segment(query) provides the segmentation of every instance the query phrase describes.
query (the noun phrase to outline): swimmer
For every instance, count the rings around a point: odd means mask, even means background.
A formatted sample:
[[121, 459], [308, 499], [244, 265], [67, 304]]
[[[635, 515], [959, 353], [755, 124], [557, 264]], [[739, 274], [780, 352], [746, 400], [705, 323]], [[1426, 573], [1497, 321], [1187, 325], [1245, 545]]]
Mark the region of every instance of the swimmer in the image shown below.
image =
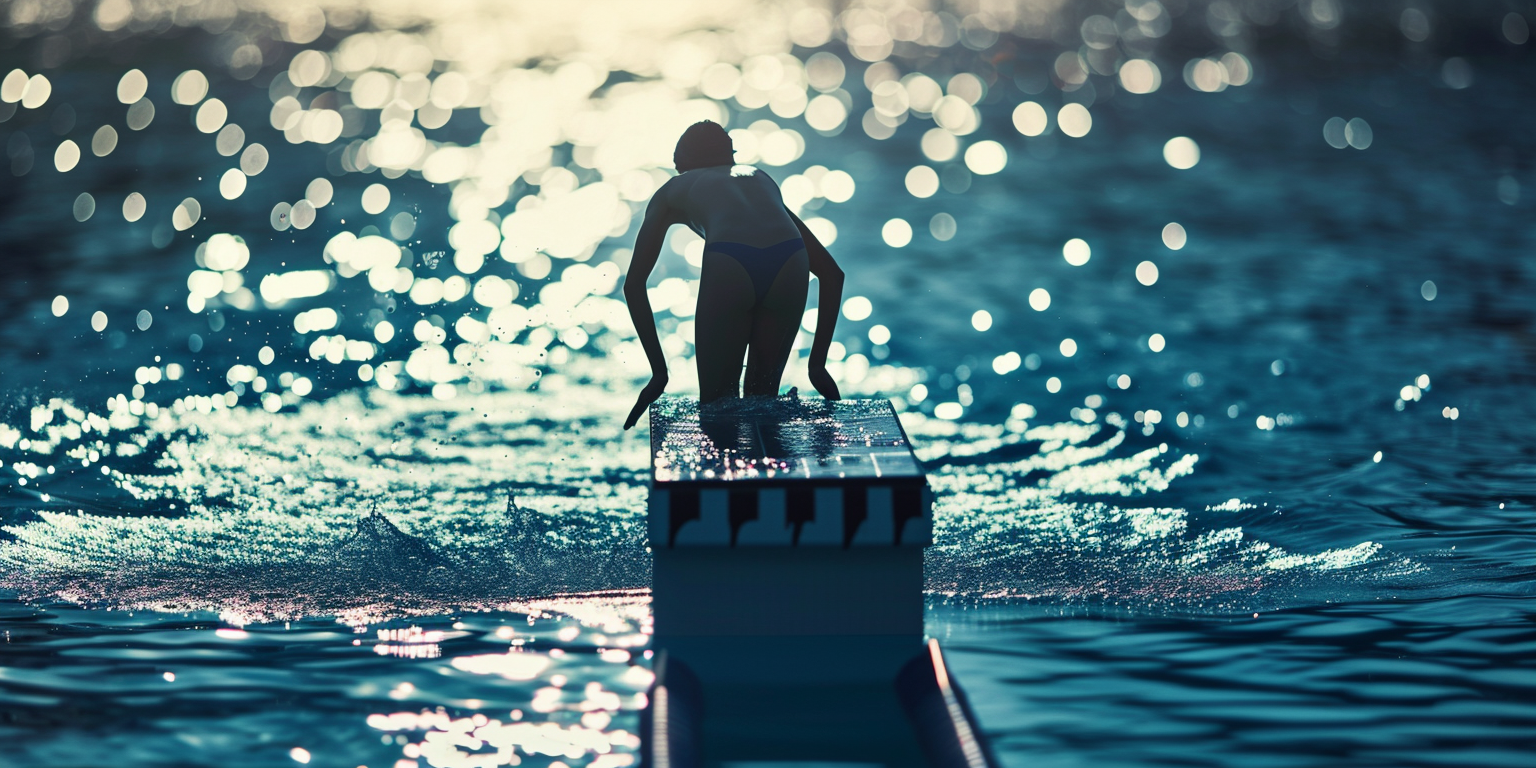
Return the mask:
[[637, 238], [623, 293], [653, 374], [623, 426], [628, 430], [664, 390], [669, 379], [645, 285], [657, 261], [668, 228], [676, 223], [686, 225], [706, 239], [695, 318], [695, 351], [701, 403], [741, 396], [745, 358], [745, 396], [776, 396], [804, 311], [810, 274], [819, 281], [819, 311], [807, 368], [812, 385], [829, 401], [841, 396], [825, 365], [841, 302], [844, 274], [823, 245], [796, 215], [785, 207], [778, 186], [766, 173], [751, 166], [735, 165], [731, 138], [720, 125], [706, 120], [688, 127], [675, 147], [674, 162], [678, 173], [652, 196]]

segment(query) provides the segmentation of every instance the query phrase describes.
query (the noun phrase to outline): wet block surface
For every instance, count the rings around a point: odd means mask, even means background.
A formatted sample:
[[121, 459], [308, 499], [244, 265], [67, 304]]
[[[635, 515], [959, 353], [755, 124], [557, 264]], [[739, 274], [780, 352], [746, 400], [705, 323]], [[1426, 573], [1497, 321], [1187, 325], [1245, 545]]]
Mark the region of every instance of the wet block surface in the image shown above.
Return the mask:
[[925, 546], [931, 542], [931, 497], [925, 475], [889, 401], [872, 399], [835, 401], [784, 397], [773, 399], [746, 399], [700, 407], [694, 398], [664, 398], [651, 408], [651, 491], [649, 505], [649, 531], [652, 548], [692, 546]]

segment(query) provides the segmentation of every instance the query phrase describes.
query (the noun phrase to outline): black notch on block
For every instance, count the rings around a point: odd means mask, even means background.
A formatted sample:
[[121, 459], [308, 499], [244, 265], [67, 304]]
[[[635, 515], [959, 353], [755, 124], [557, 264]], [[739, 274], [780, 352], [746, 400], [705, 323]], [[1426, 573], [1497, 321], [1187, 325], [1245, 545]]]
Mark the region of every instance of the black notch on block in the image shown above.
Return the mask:
[[843, 487], [843, 545], [845, 549], [850, 547], [859, 527], [868, 519], [868, 487], [862, 484], [855, 484]]
[[814, 491], [812, 487], [802, 486], [792, 486], [786, 489], [786, 524], [793, 527], [792, 540], [792, 545], [798, 545], [803, 525], [810, 522], [814, 521], [816, 513]]
[[912, 519], [920, 519], [923, 515], [923, 499], [924, 487], [920, 485], [902, 485], [893, 488], [893, 521], [894, 537], [893, 544], [899, 545], [902, 539], [902, 535], [905, 524]]
[[701, 519], [700, 504], [700, 490], [696, 487], [683, 486], [671, 488], [668, 543], [668, 548], [675, 547], [677, 534], [685, 523]]
[[740, 529], [745, 523], [757, 520], [759, 516], [759, 491], [749, 488], [737, 488], [729, 490], [728, 505], [728, 517], [730, 529], [730, 546], [736, 546]]

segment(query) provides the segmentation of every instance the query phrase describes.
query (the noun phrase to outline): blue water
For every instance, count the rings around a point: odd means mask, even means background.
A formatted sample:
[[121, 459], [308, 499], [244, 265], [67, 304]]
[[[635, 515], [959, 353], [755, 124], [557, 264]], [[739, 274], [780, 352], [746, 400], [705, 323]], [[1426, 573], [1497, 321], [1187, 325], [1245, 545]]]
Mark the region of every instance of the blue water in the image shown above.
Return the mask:
[[[845, 15], [827, 44], [818, 17], [766, 6], [723, 21], [707, 10], [629, 15], [610, 10], [541, 17], [497, 7], [466, 18], [430, 4], [402, 6], [421, 18], [347, 11], [161, 11], [11, 2], [0, 67], [47, 79], [0, 83], [0, 179], [0, 340], [0, 764], [632, 765], [647, 683], [646, 434], [619, 429], [646, 370], [616, 292], [643, 205], [681, 125], [711, 114], [742, 130], [804, 218], [830, 222], [849, 286], [834, 367], [846, 395], [893, 398], [938, 494], [926, 617], [1006, 765], [1530, 765], [1536, 746], [1536, 604], [1532, 604], [1536, 334], [1532, 311], [1530, 47], [1504, 5], [1423, 4], [1426, 13], [1319, 1], [1071, 4], [1051, 13], [1019, 12], [997, 38], [998, 16]], [[957, 148], [949, 160], [924, 155], [933, 117], [885, 102], [878, 23], [897, 35], [890, 61], [949, 85]], [[691, 386], [690, 242], [677, 234], [651, 283], [676, 391]], [[818, 132], [794, 103], [801, 63], [830, 96], [854, 105], [841, 127]], [[1113, 74], [1075, 75], [1106, 52], [1157, 63], [1161, 87], [1138, 96]], [[772, 109], [709, 64], [746, 61], [747, 83], [790, 83]], [[232, 152], [196, 87], [195, 68], [245, 136]], [[234, 195], [219, 190], [252, 141], [271, 157]], [[968, 170], [965, 151], [991, 140], [1006, 150], [1000, 173]], [[1046, 132], [1027, 137], [1012, 117], [1024, 101], [1044, 105]], [[1176, 136], [1197, 142], [1199, 162], [1184, 170], [1164, 148]], [[899, 114], [893, 136], [862, 119], [874, 103]], [[1183, 68], [1200, 57], [1233, 64], [1214, 82]], [[155, 116], [145, 127], [139, 93], [129, 70], [142, 70]], [[813, 50], [838, 55], [847, 77], [830, 82]], [[937, 191], [905, 182], [915, 165], [937, 170]], [[410, 128], [451, 150], [428, 163]], [[1063, 104], [1086, 104], [1092, 129], [1080, 133]], [[105, 157], [91, 148], [104, 123], [119, 137]], [[911, 227], [910, 243], [881, 236], [898, 217]], [[385, 94], [369, 68], [404, 78]], [[143, 217], [124, 215], [133, 192], [148, 200]], [[323, 67], [299, 51], [337, 52]]]

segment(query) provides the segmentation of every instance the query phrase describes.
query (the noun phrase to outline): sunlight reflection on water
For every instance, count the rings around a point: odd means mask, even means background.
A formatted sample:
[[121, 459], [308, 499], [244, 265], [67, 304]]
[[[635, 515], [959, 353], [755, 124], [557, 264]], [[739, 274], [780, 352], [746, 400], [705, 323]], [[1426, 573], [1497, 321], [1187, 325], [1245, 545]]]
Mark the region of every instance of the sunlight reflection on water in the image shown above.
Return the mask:
[[[1526, 397], [1470, 396], [1466, 381], [1516, 371], [1531, 338], [1520, 313], [1499, 305], [1521, 273], [1435, 261], [1426, 253], [1500, 253], [1501, 213], [1519, 210], [1523, 154], [1434, 133], [1499, 105], [1497, 65], [1454, 48], [1452, 13], [1311, 2], [960, 3], [943, 5], [709, 2], [544, 4], [233, 0], [14, 0], [2, 21], [21, 44], [0, 53], [0, 129], [6, 133], [5, 243], [19, 242], [20, 309], [0, 327], [17, 394], [0, 414], [6, 492], [0, 587], [38, 605], [0, 601], [8, 650], [0, 703], [41, 723], [16, 754], [33, 764], [90, 763], [107, 751], [148, 764], [177, 749], [259, 764], [358, 757], [440, 765], [507, 764], [513, 754], [611, 767], [630, 764], [646, 684], [649, 560], [642, 534], [645, 445], [617, 427], [645, 364], [617, 295], [638, 211], [669, 173], [672, 142], [695, 119], [724, 121], [743, 162], [773, 174], [791, 207], [865, 279], [852, 282], [829, 365], [847, 393], [891, 397], [930, 471], [938, 500], [926, 572], [931, 630], [965, 636], [966, 621], [1029, 626], [968, 636], [984, 722], [1036, 765], [1188, 760], [1196, 747], [1231, 765], [1293, 747], [1412, 763], [1417, 738], [1475, 764], [1519, 764], [1528, 712], [1520, 601], [1481, 597], [1522, 591], [1524, 464], [1506, 460]], [[693, 388], [692, 342], [702, 240], [678, 228], [651, 291], [675, 391]], [[1390, 75], [1353, 70], [1344, 40], [1378, 21], [1411, 44]], [[1282, 34], [1329, 65], [1327, 88], [1290, 73], [1295, 50], [1265, 51]], [[1414, 234], [1390, 260], [1374, 255], [1424, 209], [1466, 224]], [[1513, 47], [1527, 43], [1526, 17], [1502, 8], [1477, 28]], [[1387, 106], [1411, 86], [1434, 151], [1412, 143], [1417, 126]], [[271, 707], [271, 690], [315, 694], [307, 705]], [[1108, 628], [1038, 618], [1140, 618]], [[1272, 245], [1259, 236], [1278, 210], [1289, 229]], [[1308, 730], [1348, 709], [1351, 732]], [[137, 712], [149, 700], [163, 717], [147, 728]], [[1416, 150], [1457, 170], [1414, 166]]]
[[[362, 616], [430, 612], [548, 591], [644, 587], [648, 571], [635, 517], [644, 493], [634, 441], [620, 441], [610, 411], [644, 363], [623, 305], [612, 296], [628, 253], [617, 245], [668, 166], [674, 137], [693, 120], [713, 119], [730, 125], [740, 162], [782, 166], [802, 156], [807, 136], [789, 125], [802, 118], [823, 137], [842, 133], [858, 83], [835, 54], [791, 55], [843, 35], [874, 101], [861, 130], [877, 140], [908, 120], [932, 121], [920, 149], [934, 161], [958, 158], [978, 176], [1003, 171], [1009, 154], [996, 140], [974, 140], [989, 82], [965, 71], [941, 81], [882, 61], [894, 52], [984, 49], [1005, 29], [1029, 37], [1055, 28], [1054, 14], [1004, 6], [961, 17], [942, 11], [852, 9], [836, 18], [823, 7], [693, 5], [658, 16], [616, 4], [592, 4], [576, 26], [566, 16], [482, 3], [472, 25], [459, 7], [404, 4], [361, 6], [253, 5], [259, 15], [233, 17], [234, 7], [104, 3], [90, 17], [102, 31], [142, 30], [166, 22], [223, 33], [269, 19], [278, 37], [303, 46], [264, 80], [271, 125], [294, 148], [251, 142], [217, 92], [235, 94], [221, 73], [187, 69], [168, 82], [134, 67], [115, 81], [133, 131], [156, 131], [153, 102], [165, 88], [222, 156], [241, 155], [217, 183], [229, 206], [265, 208], [272, 186], [248, 183], [307, 144], [334, 145], [326, 162], [336, 182], [320, 177], [271, 210], [273, 230], [305, 229], [320, 220], [332, 232], [319, 253], [285, 253], [273, 271], [270, 240], [230, 232], [202, 233], [187, 280], [186, 309], [207, 316], [213, 333], [243, 314], [290, 316], [303, 357], [270, 345], [226, 368], [223, 392], [174, 396], [186, 374], [179, 362], [139, 365], [131, 392], [115, 395], [99, 415], [59, 401], [34, 409], [28, 436], [8, 426], [0, 438], [36, 456], [10, 467], [30, 479], [64, 461], [103, 473], [141, 510], [128, 518], [44, 510], [4, 550], [26, 592], [137, 606], [219, 610], [240, 623], [327, 613]], [[1111, 412], [1102, 426], [956, 425], [974, 399], [967, 383], [947, 402], [927, 397], [926, 371], [872, 358], [837, 342], [829, 366], [849, 393], [892, 393], [931, 462], [966, 456], [967, 466], [939, 470], [941, 529], [953, 532], [932, 558], [931, 589], [999, 596], [1110, 593], [1014, 560], [1042, 547], [1093, 561], [1108, 546], [1178, 571], [1219, 559], [1228, 567], [1273, 570], [1299, 564], [1368, 563], [1375, 544], [1297, 560], [1228, 528], [1184, 543], [1181, 510], [1122, 510], [1072, 498], [1153, 494], [1193, 469], [1196, 455], [1167, 454], [1167, 444], [1116, 457], [1126, 420]], [[651, 288], [675, 380], [690, 387], [695, 270], [684, 270]], [[834, 207], [856, 194], [850, 174], [818, 165], [782, 179], [788, 203], [834, 240]], [[422, 251], [416, 178], [447, 189], [447, 276]], [[1055, 60], [1062, 90], [1090, 87], [1118, 33], [1093, 19], [1082, 26], [1091, 55]], [[1213, 92], [1251, 80], [1249, 60], [1231, 53], [1186, 66], [1189, 87]], [[1122, 44], [1143, 52], [1167, 31], [1156, 5], [1140, 7]], [[267, 49], [246, 43], [224, 50], [230, 78], [248, 80], [269, 63]], [[390, 597], [359, 599], [334, 563], [375, 565], [366, 578], [389, 585]], [[18, 69], [5, 79], [6, 100], [42, 104], [52, 87]], [[357, 194], [352, 177], [377, 178], [360, 191], [362, 211], [392, 223], [350, 228], [335, 200]], [[1093, 120], [1085, 103], [1071, 102], [1055, 118], [1068, 137], [1087, 136]], [[202, 231], [202, 202], [187, 196], [171, 213], [172, 229]], [[248, 597], [250, 579], [305, 584], [280, 600]], [[1129, 78], [1140, 93], [1157, 90], [1157, 68], [1140, 59]], [[1180, 136], [1164, 152], [1179, 169], [1194, 165], [1194, 142]], [[1019, 108], [1012, 122], [1026, 136], [1045, 132], [1048, 117]], [[436, 131], [463, 118], [485, 125], [467, 144]], [[850, 323], [878, 316], [869, 299], [855, 295], [843, 307]], [[899, 248], [915, 236], [905, 219], [890, 219], [884, 240]], [[134, 191], [122, 206], [127, 221], [147, 215], [147, 197]], [[1074, 237], [1063, 250], [1069, 264], [1086, 265], [1090, 247]], [[683, 233], [668, 243], [695, 268], [697, 244]], [[1021, 461], [986, 462], [986, 454], [1026, 447], [1035, 454]], [[1013, 351], [992, 364], [1003, 375], [1026, 361]], [[932, 196], [940, 180], [932, 173], [917, 185], [916, 197]], [[732, 116], [766, 107], [771, 115], [740, 126]], [[1135, 414], [1148, 436], [1161, 416], [1148, 409]], [[750, 18], [725, 31], [705, 31], [730, 14]], [[349, 385], [315, 367], [354, 368]], [[971, 324], [987, 332], [993, 315], [978, 309]], [[1029, 302], [1043, 312], [1051, 295], [1038, 288]], [[1136, 277], [1150, 286], [1156, 270], [1144, 261]], [[518, 526], [548, 520], [542, 537]], [[1079, 343], [1063, 339], [1060, 354], [1074, 357]], [[1096, 421], [1096, 411], [1073, 409], [1080, 422]], [[212, 568], [212, 578], [172, 575]]]
[[[40, 511], [36, 522], [6, 528], [15, 538], [0, 553], [11, 568], [3, 583], [33, 597], [55, 595], [79, 602], [175, 611], [211, 610], [240, 625], [328, 614], [359, 624], [401, 616], [499, 608], [507, 601], [557, 592], [644, 588], [650, 564], [642, 535], [647, 450], [636, 436], [619, 431], [627, 377], [582, 384], [552, 373], [537, 390], [465, 395], [447, 401], [378, 391], [349, 393], [275, 413], [251, 407], [97, 415], [58, 401], [35, 408], [29, 425], [4, 428], [0, 442], [26, 448], [34, 459], [10, 467], [23, 475], [55, 475], [56, 511]], [[1117, 426], [1075, 423], [1034, 426], [1020, 417], [1001, 425], [963, 424], [907, 413], [903, 422], [934, 472], [937, 546], [929, 555], [928, 589], [953, 596], [1146, 601], [1145, 607], [1239, 611], [1286, 600], [1264, 592], [1285, 571], [1338, 571], [1385, 563], [1373, 543], [1309, 554], [1291, 554], [1230, 527], [1188, 536], [1185, 510], [1099, 501], [1154, 495], [1194, 470], [1199, 456], [1170, 451], [1166, 443], [1132, 450]], [[56, 508], [82, 493], [98, 472], [133, 503], [135, 514], [113, 515]], [[596, 366], [583, 372], [588, 381], [609, 372]]]

